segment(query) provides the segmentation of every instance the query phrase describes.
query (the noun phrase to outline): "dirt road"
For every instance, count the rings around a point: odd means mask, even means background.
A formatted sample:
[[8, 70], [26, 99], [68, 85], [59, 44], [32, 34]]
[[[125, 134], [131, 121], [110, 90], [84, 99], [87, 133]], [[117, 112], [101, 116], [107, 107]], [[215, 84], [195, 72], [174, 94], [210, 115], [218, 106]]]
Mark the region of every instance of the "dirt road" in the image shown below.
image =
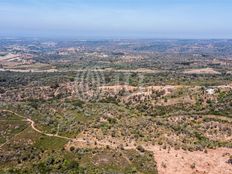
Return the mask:
[[0, 112], [8, 112], [13, 114], [21, 118], [25, 121], [29, 122], [32, 129], [41, 134], [46, 135], [44, 136], [55, 137], [60, 138], [68, 140], [72, 140], [71, 138], [63, 136], [61, 136], [57, 134], [52, 134], [46, 133], [36, 128], [35, 123], [32, 119], [25, 117], [12, 111], [8, 110], [1, 110]]
[[[167, 149], [163, 149], [159, 146], [155, 145], [142, 145], [145, 150], [153, 152], [156, 163], [157, 161], [157, 166], [159, 174], [232, 174], [232, 165], [227, 163], [227, 161], [232, 153], [232, 149], [227, 148], [209, 149], [208, 148], [207, 153], [200, 151], [191, 152], [182, 150]], [[93, 148], [98, 147], [103, 148], [107, 146], [113, 149], [117, 148], [121, 145], [120, 141], [115, 141], [119, 143], [113, 143], [107, 139], [99, 141], [99, 140], [88, 138], [78, 138], [74, 139], [56, 134], [49, 134], [42, 131], [36, 128], [35, 123], [32, 119], [22, 116], [12, 111], [8, 110], [1, 110], [4, 112], [8, 112], [14, 114], [18, 116], [29, 123], [33, 130], [37, 132], [46, 136], [59, 138], [69, 140], [69, 141], [66, 145], [66, 149], [70, 149], [71, 146], [78, 147], [78, 148], [83, 147]], [[130, 149], [135, 149], [136, 151], [136, 147], [133, 143], [129, 144], [123, 148], [127, 150]], [[6, 144], [1, 144], [0, 148], [5, 145]]]

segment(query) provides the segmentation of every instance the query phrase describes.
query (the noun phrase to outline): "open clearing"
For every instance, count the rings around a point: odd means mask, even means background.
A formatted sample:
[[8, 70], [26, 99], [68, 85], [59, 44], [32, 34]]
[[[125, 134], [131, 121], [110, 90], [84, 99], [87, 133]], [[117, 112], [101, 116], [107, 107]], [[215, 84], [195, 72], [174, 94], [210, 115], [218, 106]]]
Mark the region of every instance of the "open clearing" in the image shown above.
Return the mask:
[[196, 69], [188, 70], [184, 71], [184, 74], [222, 74], [220, 72], [213, 70], [215, 69], [209, 68], [205, 68], [201, 69]]
[[[161, 146], [145, 144], [143, 146], [145, 150], [153, 152], [156, 163], [157, 161], [157, 166], [159, 174], [232, 174], [232, 165], [227, 163], [228, 159], [232, 153], [232, 149], [224, 148], [213, 149], [209, 149], [206, 151], [196, 151], [192, 152], [181, 150], [175, 150], [172, 148], [164, 149], [163, 150]], [[81, 148], [96, 148], [109, 147], [113, 149], [119, 148], [122, 142], [115, 139], [109, 140], [104, 140], [99, 141], [95, 139], [87, 138], [79, 138], [71, 140], [66, 146], [66, 149], [69, 149], [70, 147]], [[136, 149], [135, 143], [127, 143], [127, 146], [124, 147], [125, 150]]]

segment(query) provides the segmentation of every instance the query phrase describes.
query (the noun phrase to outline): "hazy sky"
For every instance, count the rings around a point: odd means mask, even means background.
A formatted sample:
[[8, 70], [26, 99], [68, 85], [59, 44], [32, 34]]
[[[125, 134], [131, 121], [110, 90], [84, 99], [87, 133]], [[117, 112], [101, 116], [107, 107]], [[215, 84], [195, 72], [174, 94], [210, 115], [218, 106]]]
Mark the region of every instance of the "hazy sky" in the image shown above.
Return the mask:
[[178, 38], [232, 38], [232, 0], [0, 0], [0, 35], [15, 36], [39, 36], [92, 38], [96, 37], [103, 38]]

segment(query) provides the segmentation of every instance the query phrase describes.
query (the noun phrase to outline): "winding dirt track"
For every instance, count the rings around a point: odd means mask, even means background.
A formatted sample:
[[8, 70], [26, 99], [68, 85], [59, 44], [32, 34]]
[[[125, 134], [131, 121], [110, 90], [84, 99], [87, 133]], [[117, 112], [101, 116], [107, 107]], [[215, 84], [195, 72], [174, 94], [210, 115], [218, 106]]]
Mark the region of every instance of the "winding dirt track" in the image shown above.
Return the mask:
[[29, 122], [32, 129], [39, 133], [44, 135], [47, 136], [51, 137], [55, 137], [68, 140], [72, 140], [71, 138], [63, 136], [61, 136], [57, 134], [49, 134], [42, 131], [36, 128], [35, 123], [32, 119], [28, 118], [25, 117], [14, 112], [10, 110], [0, 110], [0, 112], [8, 112], [13, 114], [21, 118], [25, 121]]
[[[153, 145], [143, 145], [145, 150], [153, 152], [156, 163], [157, 161], [157, 166], [159, 174], [232, 174], [232, 166], [226, 162], [232, 153], [232, 149], [225, 148], [221, 148], [215, 149], [210, 150], [206, 153], [198, 151], [194, 152], [189, 152], [181, 150], [173, 150], [175, 149], [165, 150], [159, 146]], [[69, 141], [66, 145], [66, 149], [68, 149], [72, 146], [79, 147], [89, 147], [87, 148], [96, 147], [104, 147], [108, 146], [113, 149], [119, 148], [120, 142], [112, 145], [108, 140], [104, 140], [100, 141], [93, 139], [78, 138], [74, 139], [56, 134], [49, 134], [42, 131], [36, 128], [34, 121], [29, 118], [27, 118], [12, 111], [8, 110], [0, 110], [0, 112], [8, 112], [16, 115], [26, 121], [30, 123], [31, 128], [37, 132], [46, 136], [59, 138], [69, 140]], [[130, 144], [126, 147], [123, 148], [127, 150], [130, 149], [135, 149], [136, 151], [136, 147], [134, 144]], [[6, 144], [5, 143], [0, 146], [0, 148]]]

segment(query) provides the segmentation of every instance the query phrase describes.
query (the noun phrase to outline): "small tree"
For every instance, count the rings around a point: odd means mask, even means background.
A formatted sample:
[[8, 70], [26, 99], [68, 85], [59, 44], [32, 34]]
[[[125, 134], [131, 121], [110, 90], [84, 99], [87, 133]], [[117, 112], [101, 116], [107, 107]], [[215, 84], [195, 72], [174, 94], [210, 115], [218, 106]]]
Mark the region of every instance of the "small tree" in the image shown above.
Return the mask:
[[145, 150], [140, 144], [139, 147], [138, 145], [136, 149], [141, 152], [143, 152], [141, 153], [145, 152]]
[[227, 163], [232, 165], [232, 155], [231, 155], [228, 161], [227, 162]]

